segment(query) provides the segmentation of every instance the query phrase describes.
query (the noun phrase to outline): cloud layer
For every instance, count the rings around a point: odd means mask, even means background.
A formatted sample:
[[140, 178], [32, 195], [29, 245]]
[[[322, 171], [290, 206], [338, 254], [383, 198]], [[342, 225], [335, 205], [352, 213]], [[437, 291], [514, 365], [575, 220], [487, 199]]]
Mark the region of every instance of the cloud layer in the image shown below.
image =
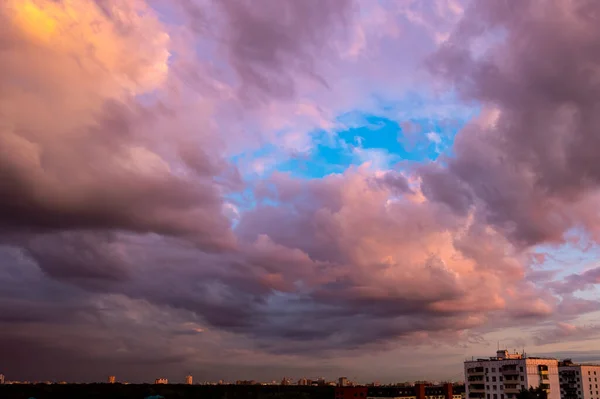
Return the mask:
[[[597, 268], [547, 271], [543, 251], [586, 241], [590, 249], [598, 239], [596, 210], [600, 173], [595, 166], [598, 29], [592, 17], [600, 8], [594, 1], [501, 3], [316, 1], [178, 1], [168, 5], [142, 0], [69, 1], [11, 0], [0, 10], [0, 316], [2, 353], [8, 353], [7, 367], [30, 379], [57, 372], [86, 380], [112, 366], [139, 381], [168, 363], [172, 371], [264, 365], [264, 371], [295, 363], [299, 370], [351, 370], [347, 357], [400, 348], [463, 345], [468, 351], [485, 349], [485, 337], [504, 328], [541, 328], [533, 346], [569, 339], [592, 338], [593, 323], [576, 325], [599, 309], [596, 297], [579, 295], [595, 285]], [[407, 129], [424, 113], [447, 124], [464, 106], [481, 109], [456, 135], [452, 147], [438, 157], [387, 165], [384, 152], [344, 143], [338, 134], [357, 127], [340, 116], [354, 112], [395, 114], [403, 147], [410, 141], [433, 141], [437, 154], [442, 140], [439, 133]], [[342, 173], [306, 178], [279, 166], [287, 161], [311, 157], [324, 144], [362, 155], [363, 165], [348, 165]], [[416, 91], [443, 108], [420, 103], [409, 112], [405, 97]], [[68, 366], [85, 355], [94, 359], [84, 371]], [[29, 372], [22, 360], [43, 359]], [[53, 360], [58, 352], [65, 361], [57, 366]], [[390, 111], [402, 99], [405, 109]], [[318, 368], [306, 356], [320, 360]]]

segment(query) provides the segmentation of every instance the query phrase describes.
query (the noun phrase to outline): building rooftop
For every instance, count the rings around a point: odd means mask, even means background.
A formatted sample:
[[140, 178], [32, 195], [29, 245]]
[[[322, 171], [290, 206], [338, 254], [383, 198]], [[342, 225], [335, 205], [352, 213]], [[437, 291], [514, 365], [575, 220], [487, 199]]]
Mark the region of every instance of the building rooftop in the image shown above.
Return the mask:
[[496, 356], [487, 358], [481, 358], [466, 360], [465, 363], [476, 362], [502, 361], [507, 360], [533, 359], [548, 360], [559, 360], [555, 358], [547, 357], [528, 356], [524, 351], [520, 353], [518, 352], [511, 353], [507, 350], [499, 350], [496, 352]]

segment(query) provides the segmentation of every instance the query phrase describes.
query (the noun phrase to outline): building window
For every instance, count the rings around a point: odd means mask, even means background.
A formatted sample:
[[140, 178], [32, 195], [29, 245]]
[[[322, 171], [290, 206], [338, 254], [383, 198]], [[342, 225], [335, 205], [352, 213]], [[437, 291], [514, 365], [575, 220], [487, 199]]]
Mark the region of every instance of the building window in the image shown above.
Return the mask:
[[497, 390], [497, 386], [495, 385], [493, 385], [493, 390]]
[[[496, 372], [496, 369], [494, 368], [492, 368], [492, 372]], [[594, 374], [595, 374], [595, 373], [594, 372]]]
[[494, 375], [492, 378], [492, 382], [496, 382], [496, 378]]
[[524, 381], [524, 376], [521, 376], [520, 379], [522, 381]]
[[497, 394], [493, 394], [493, 399], [497, 399]]
[[486, 382], [489, 382], [489, 376], [486, 376]]
[[[486, 387], [487, 390], [490, 390], [490, 386], [488, 384]], [[591, 389], [591, 386], [590, 387]]]
[[500, 376], [499, 379], [499, 381], [503, 381], [503, 376]]
[[489, 394], [487, 394], [487, 399], [490, 399], [491, 395]]
[[504, 399], [504, 394], [501, 394], [500, 397], [500, 399]]

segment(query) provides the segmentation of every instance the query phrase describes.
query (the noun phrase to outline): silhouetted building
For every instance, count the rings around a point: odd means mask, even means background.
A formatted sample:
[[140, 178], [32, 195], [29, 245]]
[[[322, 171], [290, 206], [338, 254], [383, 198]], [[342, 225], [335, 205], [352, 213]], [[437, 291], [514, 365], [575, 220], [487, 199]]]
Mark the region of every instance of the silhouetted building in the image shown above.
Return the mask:
[[336, 387], [335, 392], [335, 399], [366, 399], [368, 392], [368, 387]]
[[348, 379], [345, 377], [340, 377], [338, 381], [338, 385], [339, 387], [343, 387], [348, 386]]
[[[454, 399], [462, 399], [461, 392], [454, 393], [454, 388], [451, 383], [447, 383], [440, 385], [433, 385], [430, 383], [421, 382], [413, 385], [403, 384], [392, 386], [369, 386], [367, 389], [367, 399]], [[341, 395], [342, 399], [346, 399]], [[360, 392], [358, 398], [360, 399]]]
[[5, 383], [5, 376], [2, 374], [0, 374], [0, 385]]

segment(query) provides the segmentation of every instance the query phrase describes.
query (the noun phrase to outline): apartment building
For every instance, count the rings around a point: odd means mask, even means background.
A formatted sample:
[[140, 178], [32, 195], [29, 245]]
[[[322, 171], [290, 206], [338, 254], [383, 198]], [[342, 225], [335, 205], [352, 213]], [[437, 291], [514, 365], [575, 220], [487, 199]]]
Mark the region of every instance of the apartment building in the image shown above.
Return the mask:
[[549, 399], [561, 399], [558, 368], [558, 360], [550, 358], [529, 357], [522, 353], [510, 353], [506, 350], [498, 350], [495, 357], [466, 361], [464, 365], [466, 392], [467, 399], [514, 399], [521, 390], [525, 389], [541, 387], [546, 390]]
[[561, 395], [561, 399], [600, 399], [600, 388], [598, 387], [600, 376], [600, 365], [586, 364], [575, 364], [569, 359], [559, 362], [559, 379]]

